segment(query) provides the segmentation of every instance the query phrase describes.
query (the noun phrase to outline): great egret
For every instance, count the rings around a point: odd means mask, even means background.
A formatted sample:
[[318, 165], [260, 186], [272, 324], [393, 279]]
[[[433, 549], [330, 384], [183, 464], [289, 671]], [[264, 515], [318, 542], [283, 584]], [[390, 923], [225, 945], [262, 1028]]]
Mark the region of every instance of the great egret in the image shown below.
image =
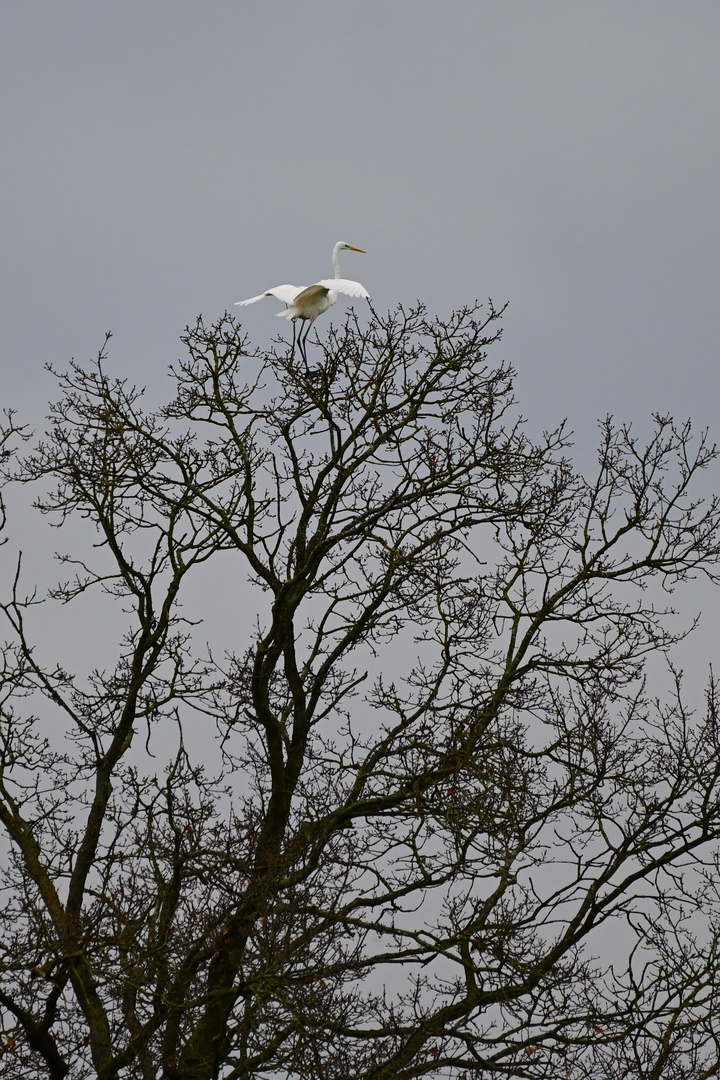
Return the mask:
[[273, 296], [289, 305], [284, 311], [277, 313], [278, 317], [294, 322], [299, 319], [307, 324], [306, 328], [301, 330], [297, 340], [302, 356], [307, 364], [305, 342], [315, 319], [337, 301], [340, 292], [351, 297], [370, 299], [369, 294], [359, 282], [342, 278], [340, 274], [338, 255], [341, 250], [348, 250], [364, 253], [363, 249], [356, 248], [340, 240], [334, 247], [332, 257], [335, 276], [331, 279], [324, 279], [308, 287], [302, 287], [286, 284], [272, 288], [263, 293], [243, 301], [237, 302], [236, 306], [246, 306], [269, 296]]

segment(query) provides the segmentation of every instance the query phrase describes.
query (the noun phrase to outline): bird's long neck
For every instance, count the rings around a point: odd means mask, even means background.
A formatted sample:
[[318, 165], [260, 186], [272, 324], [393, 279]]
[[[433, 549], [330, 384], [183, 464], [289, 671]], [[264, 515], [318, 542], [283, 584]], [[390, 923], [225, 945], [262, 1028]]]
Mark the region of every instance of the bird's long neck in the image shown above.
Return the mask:
[[338, 254], [340, 249], [340, 245], [339, 243], [335, 245], [333, 251], [332, 258], [334, 270], [334, 275], [336, 279], [341, 277]]

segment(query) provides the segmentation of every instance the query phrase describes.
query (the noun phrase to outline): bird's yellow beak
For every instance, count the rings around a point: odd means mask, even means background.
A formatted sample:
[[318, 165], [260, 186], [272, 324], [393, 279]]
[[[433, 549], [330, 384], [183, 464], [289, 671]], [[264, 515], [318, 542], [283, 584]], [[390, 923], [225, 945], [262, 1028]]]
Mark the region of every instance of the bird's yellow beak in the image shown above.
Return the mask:
[[352, 250], [361, 253], [366, 253], [365, 249], [361, 249], [348, 245], [349, 250]]

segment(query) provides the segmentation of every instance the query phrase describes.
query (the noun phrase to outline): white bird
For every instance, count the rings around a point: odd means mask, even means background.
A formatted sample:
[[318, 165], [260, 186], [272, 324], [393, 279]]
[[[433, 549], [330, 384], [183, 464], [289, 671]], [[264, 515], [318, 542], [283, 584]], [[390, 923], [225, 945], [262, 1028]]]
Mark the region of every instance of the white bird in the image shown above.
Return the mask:
[[295, 332], [295, 320], [301, 320], [307, 324], [306, 328], [299, 333], [297, 340], [302, 355], [306, 362], [305, 343], [311, 327], [316, 318], [330, 307], [337, 302], [339, 292], [354, 298], [370, 299], [368, 292], [359, 282], [342, 278], [340, 274], [338, 254], [341, 250], [348, 250], [364, 253], [363, 249], [356, 248], [340, 240], [334, 247], [332, 257], [335, 276], [331, 279], [324, 279], [307, 287], [302, 287], [286, 284], [272, 288], [263, 293], [243, 301], [237, 302], [236, 306], [246, 306], [272, 295], [289, 306], [277, 316], [293, 322]]

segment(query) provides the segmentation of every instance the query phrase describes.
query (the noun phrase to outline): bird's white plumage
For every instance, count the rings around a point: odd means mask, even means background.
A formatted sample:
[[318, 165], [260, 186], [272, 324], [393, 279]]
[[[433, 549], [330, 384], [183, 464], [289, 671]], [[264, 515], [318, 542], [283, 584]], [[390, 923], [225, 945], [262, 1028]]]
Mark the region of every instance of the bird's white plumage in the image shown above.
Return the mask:
[[329, 290], [333, 290], [355, 298], [359, 298], [370, 299], [369, 294], [362, 284], [356, 281], [349, 279], [335, 278], [337, 279], [324, 279], [315, 283]]
[[273, 296], [290, 305], [304, 288], [303, 286], [296, 286], [289, 284], [285, 284], [270, 289], [263, 293], [240, 302], [237, 302], [235, 306], [247, 306], [269, 296]]
[[298, 338], [298, 345], [305, 360], [305, 343], [310, 329], [316, 318], [336, 302], [340, 293], [353, 298], [370, 299], [368, 292], [359, 282], [340, 277], [338, 254], [340, 250], [350, 250], [364, 253], [362, 249], [356, 248], [340, 240], [334, 247], [332, 257], [335, 277], [331, 279], [324, 279], [307, 287], [300, 287], [287, 284], [274, 287], [263, 293], [240, 302], [236, 302], [236, 306], [247, 306], [269, 296], [273, 296], [288, 305], [285, 310], [277, 313], [277, 316], [292, 322], [294, 329], [293, 348], [295, 344], [295, 321], [300, 320], [307, 325]]

